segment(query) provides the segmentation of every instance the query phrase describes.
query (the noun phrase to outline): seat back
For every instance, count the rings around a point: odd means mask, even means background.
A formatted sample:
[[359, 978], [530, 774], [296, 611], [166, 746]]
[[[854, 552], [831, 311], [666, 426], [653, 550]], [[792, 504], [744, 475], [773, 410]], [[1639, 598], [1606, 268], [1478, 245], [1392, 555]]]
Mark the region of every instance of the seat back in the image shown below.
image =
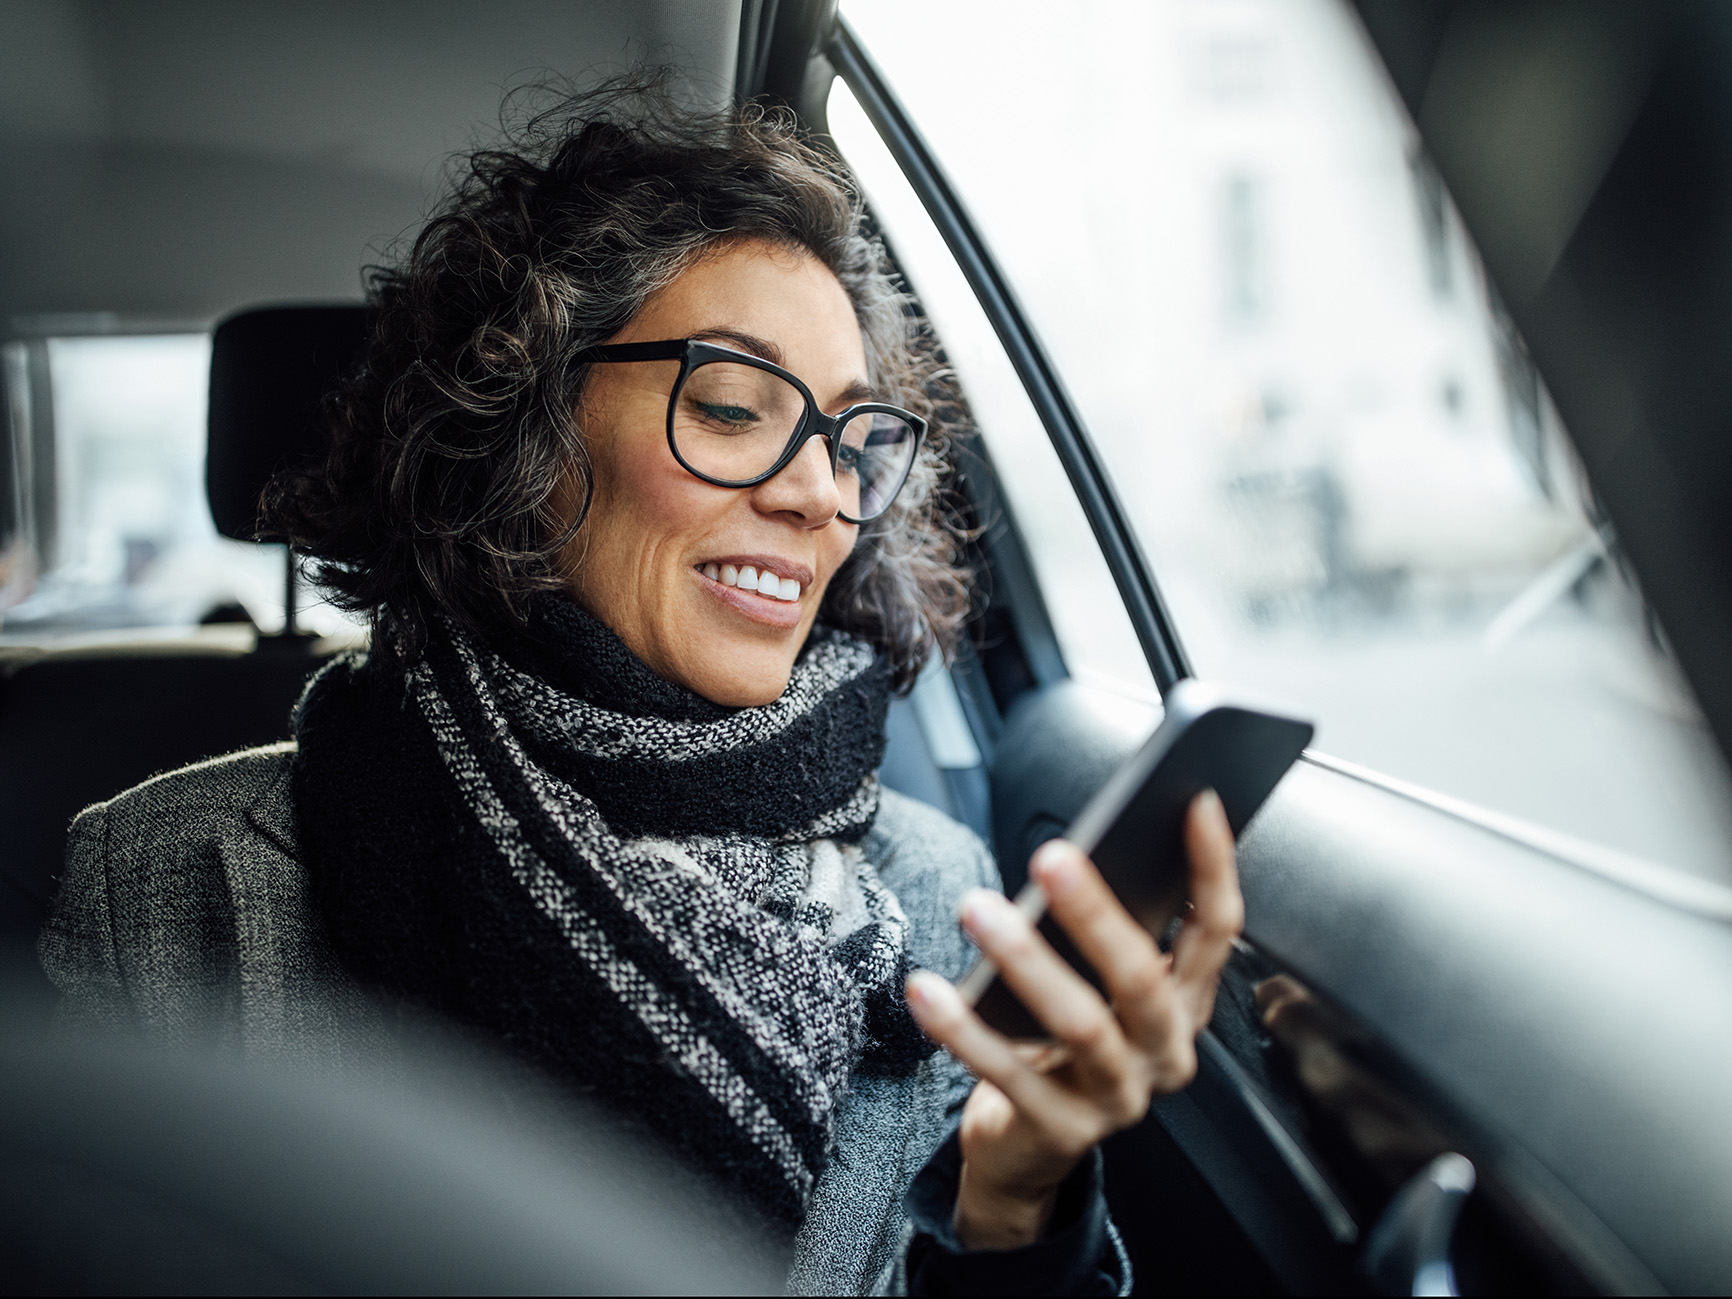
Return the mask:
[[263, 489], [276, 471], [318, 460], [326, 449], [327, 437], [319, 414], [322, 401], [356, 365], [370, 327], [369, 311], [359, 304], [252, 308], [234, 314], [219, 323], [213, 334], [206, 471], [207, 494], [215, 527], [224, 535], [242, 541], [259, 540], [259, 511]]

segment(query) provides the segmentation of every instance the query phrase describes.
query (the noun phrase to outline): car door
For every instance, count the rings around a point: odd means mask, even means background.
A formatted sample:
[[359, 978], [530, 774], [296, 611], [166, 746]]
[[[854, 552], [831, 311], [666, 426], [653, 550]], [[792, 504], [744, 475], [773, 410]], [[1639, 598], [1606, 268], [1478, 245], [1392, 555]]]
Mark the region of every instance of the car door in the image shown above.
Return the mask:
[[[1550, 49], [1560, 67], [1614, 72], [1629, 49], [1650, 73], [1685, 26], [1654, 34], [1569, 22], [1502, 33], [1475, 6], [1415, 6], [1416, 26], [1344, 6], [1316, 5], [1001, 7], [961, 20], [864, 3], [833, 24], [824, 5], [802, 11], [815, 57], [801, 63], [784, 12], [778, 69], [759, 81], [836, 139], [947, 354], [979, 436], [959, 448], [959, 482], [984, 608], [976, 638], [948, 674], [928, 673], [910, 707], [956, 813], [988, 830], [1011, 888], [1031, 847], [1063, 826], [1158, 714], [1158, 693], [1193, 671], [1277, 687], [1318, 714], [1319, 744], [1288, 777], [1240, 845], [1248, 921], [1190, 1087], [1108, 1146], [1109, 1193], [1146, 1291], [1715, 1291], [1732, 1275], [1732, 1122], [1719, 1096], [1732, 1058], [1732, 889], [1727, 888], [1726, 792], [1711, 613], [1650, 598], [1701, 589], [1711, 549], [1656, 545], [1668, 501], [1615, 480], [1597, 418], [1580, 385], [1606, 340], [1548, 330], [1537, 368], [1501, 290], [1519, 259], [1504, 249], [1487, 270], [1410, 113], [1428, 130], [1427, 89], [1441, 74], [1457, 121], [1510, 87], [1486, 51]], [[1408, 195], [1409, 302], [1344, 330], [1367, 361], [1320, 399], [1330, 322], [1293, 304], [1352, 295], [1352, 252], [1391, 239], [1376, 207], [1391, 191]], [[1212, 263], [1217, 318], [1171, 313], [1167, 335], [1141, 327], [1164, 281], [1151, 273], [1162, 240], [1174, 259]], [[1202, 224], [1179, 213], [1127, 242], [1119, 217], [1164, 201], [1151, 171], [1179, 190], [1204, 147], [1216, 149]], [[1262, 385], [1223, 383], [1207, 416], [1187, 421], [1169, 393], [1225, 354]], [[1378, 416], [1378, 385], [1423, 377], [1429, 413]], [[1208, 103], [1209, 123], [1148, 108], [1169, 91]], [[1649, 82], [1616, 80], [1627, 130]], [[1624, 407], [1624, 444], [1665, 440]], [[927, 137], [897, 92], [939, 107]], [[1339, 153], [1360, 169], [1339, 185], [1318, 162]], [[1576, 217], [1590, 209], [1595, 175], [1572, 179]], [[1266, 212], [1285, 201], [1310, 215], [1284, 227]], [[1230, 341], [1210, 352], [1187, 337], [1211, 329]]]

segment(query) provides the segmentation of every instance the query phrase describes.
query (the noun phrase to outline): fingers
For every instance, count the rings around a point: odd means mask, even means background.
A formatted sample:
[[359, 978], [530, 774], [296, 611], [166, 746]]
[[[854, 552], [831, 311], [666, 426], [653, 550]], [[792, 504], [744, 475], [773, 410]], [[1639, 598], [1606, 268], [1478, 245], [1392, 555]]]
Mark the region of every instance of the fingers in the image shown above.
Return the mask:
[[1042, 846], [1031, 862], [1030, 871], [1047, 895], [1049, 909], [1083, 956], [1100, 975], [1115, 1010], [1124, 1017], [1134, 1039], [1142, 1040], [1163, 1029], [1170, 1010], [1169, 961], [1143, 926], [1127, 911], [1086, 856], [1078, 848], [1059, 839]]
[[973, 890], [963, 899], [962, 916], [965, 928], [1023, 1004], [1055, 1038], [1100, 1064], [1111, 1068], [1126, 1047], [1114, 1013], [1093, 987], [1053, 950], [1020, 910], [999, 894], [986, 890]]
[[1259, 981], [1252, 989], [1255, 1003], [1262, 1014], [1266, 1025], [1272, 1024], [1289, 1006], [1308, 1002], [1312, 999], [1309, 991], [1292, 976], [1285, 974], [1277, 974]]
[[929, 971], [916, 971], [909, 977], [905, 990], [909, 1007], [923, 1031], [963, 1063], [977, 1077], [996, 1085], [1019, 1110], [1039, 1112], [1054, 1104], [1054, 1086], [1019, 1047], [985, 1024], [945, 979]]
[[1231, 952], [1233, 942], [1243, 930], [1244, 905], [1238, 879], [1232, 833], [1219, 798], [1213, 790], [1206, 790], [1193, 800], [1185, 820], [1185, 841], [1190, 864], [1190, 895], [1193, 907], [1173, 947], [1174, 974], [1181, 985], [1202, 1003], [1198, 1009], [1206, 1019], [1219, 975]]

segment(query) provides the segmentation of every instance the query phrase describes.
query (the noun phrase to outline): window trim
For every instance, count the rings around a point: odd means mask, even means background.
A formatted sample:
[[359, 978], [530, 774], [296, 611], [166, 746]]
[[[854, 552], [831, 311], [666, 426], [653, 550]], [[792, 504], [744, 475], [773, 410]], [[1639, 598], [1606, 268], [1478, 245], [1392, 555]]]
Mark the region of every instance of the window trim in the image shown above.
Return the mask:
[[855, 96], [941, 234], [997, 334], [1077, 494], [1123, 600], [1157, 687], [1164, 694], [1178, 681], [1193, 674], [1169, 612], [1105, 468], [1056, 369], [975, 224], [926, 143], [845, 19], [839, 19], [825, 54]]
[[1307, 748], [1300, 761], [1452, 817], [1585, 872], [1610, 881], [1661, 904], [1724, 925], [1732, 925], [1732, 887], [1676, 867], [1586, 839], [1385, 774], [1368, 767]]

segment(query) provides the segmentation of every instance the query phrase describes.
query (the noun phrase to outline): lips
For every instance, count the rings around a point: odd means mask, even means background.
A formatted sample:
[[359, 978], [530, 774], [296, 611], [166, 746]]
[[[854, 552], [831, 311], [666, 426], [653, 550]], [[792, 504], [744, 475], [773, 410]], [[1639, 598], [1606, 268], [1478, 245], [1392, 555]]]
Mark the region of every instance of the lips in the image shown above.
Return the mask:
[[777, 556], [760, 554], [744, 555], [737, 554], [706, 560], [692, 566], [710, 593], [752, 621], [771, 627], [787, 630], [798, 626], [803, 618], [802, 597], [810, 591], [814, 575], [809, 565]]

